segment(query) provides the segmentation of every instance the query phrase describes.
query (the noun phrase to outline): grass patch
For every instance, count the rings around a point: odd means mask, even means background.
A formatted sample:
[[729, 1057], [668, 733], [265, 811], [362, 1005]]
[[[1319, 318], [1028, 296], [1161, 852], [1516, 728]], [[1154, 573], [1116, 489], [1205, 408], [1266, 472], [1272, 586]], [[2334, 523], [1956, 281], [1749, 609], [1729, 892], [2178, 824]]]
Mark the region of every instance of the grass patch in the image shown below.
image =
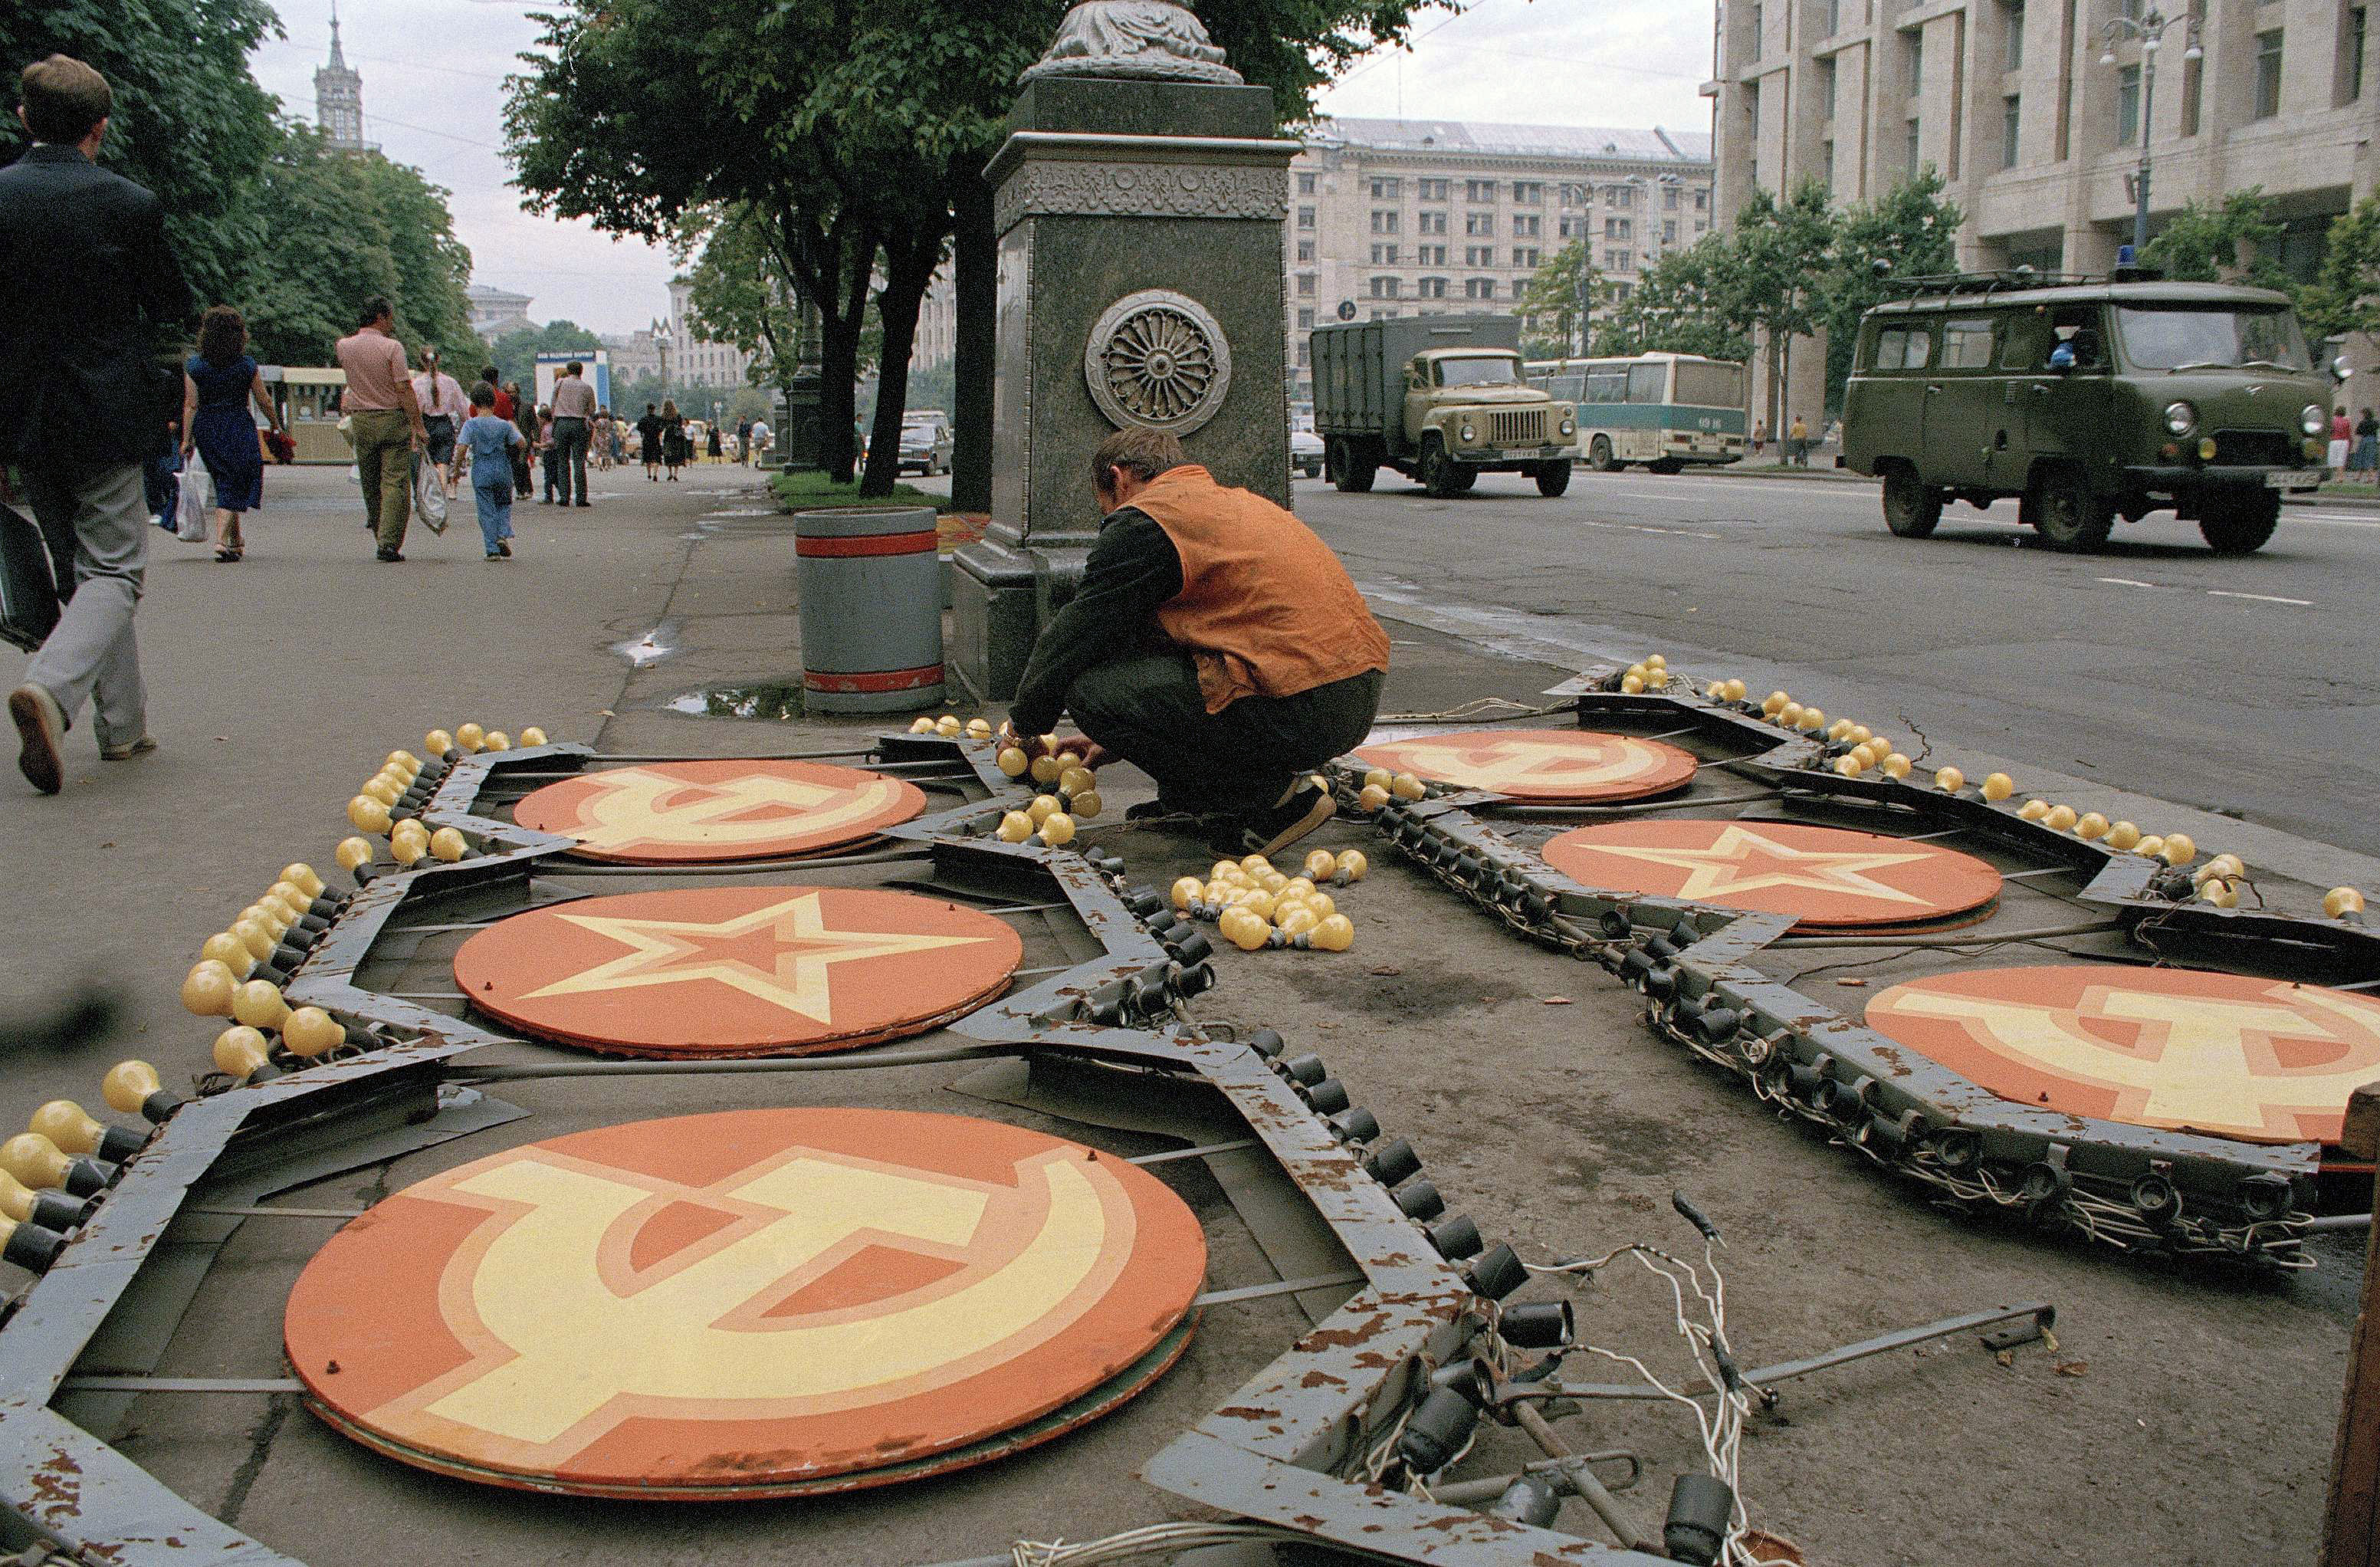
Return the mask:
[[834, 483], [821, 471], [772, 474], [770, 482], [773, 492], [788, 511], [834, 506], [892, 505], [924, 505], [940, 509], [941, 500], [907, 484], [896, 484], [889, 496], [861, 498], [856, 483]]

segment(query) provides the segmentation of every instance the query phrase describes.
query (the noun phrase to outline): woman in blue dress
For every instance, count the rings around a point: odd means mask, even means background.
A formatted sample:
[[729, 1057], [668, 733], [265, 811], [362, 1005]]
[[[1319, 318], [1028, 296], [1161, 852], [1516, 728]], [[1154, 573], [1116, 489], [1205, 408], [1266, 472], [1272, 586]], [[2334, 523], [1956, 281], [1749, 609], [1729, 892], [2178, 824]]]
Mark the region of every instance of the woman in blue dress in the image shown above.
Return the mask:
[[245, 352], [248, 334], [239, 310], [219, 304], [204, 312], [196, 353], [186, 363], [182, 451], [186, 460], [195, 446], [213, 482], [215, 511], [213, 518], [217, 562], [238, 562], [245, 550], [240, 519], [245, 513], [261, 508], [264, 459], [250, 406], [264, 414], [276, 432], [282, 428], [255, 359]]

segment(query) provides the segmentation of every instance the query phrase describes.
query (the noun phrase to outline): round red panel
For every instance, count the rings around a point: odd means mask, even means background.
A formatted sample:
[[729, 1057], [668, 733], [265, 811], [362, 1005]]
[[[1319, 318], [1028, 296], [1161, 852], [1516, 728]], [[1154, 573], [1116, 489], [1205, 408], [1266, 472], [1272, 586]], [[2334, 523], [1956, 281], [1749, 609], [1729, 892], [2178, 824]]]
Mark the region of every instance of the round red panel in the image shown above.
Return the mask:
[[689, 888], [576, 900], [505, 918], [468, 938], [454, 958], [457, 983], [474, 1006], [537, 1037], [625, 1054], [693, 1057], [795, 1054], [843, 1049], [923, 1031], [980, 1004], [1004, 989], [1023, 953], [1017, 931], [993, 916], [926, 897], [885, 891], [778, 886]]
[[1804, 824], [1705, 820], [1600, 823], [1565, 832], [1546, 843], [1540, 854], [1551, 867], [1591, 887], [1638, 893], [1759, 912], [1793, 915], [1799, 928], [1841, 929], [1937, 920], [1980, 908], [1998, 896], [2002, 878], [1991, 866], [1970, 856], [1932, 844]]
[[757, 759], [674, 761], [602, 770], [546, 785], [516, 804], [514, 819], [523, 826], [577, 840], [577, 855], [592, 859], [643, 864], [727, 862], [805, 854], [853, 844], [923, 812], [924, 793], [906, 782], [865, 771], [803, 761]]
[[957, 1116], [849, 1109], [770, 1109], [641, 1122], [524, 1145], [408, 1187], [348, 1225], [310, 1260], [289, 1296], [285, 1351], [317, 1411], [345, 1434], [409, 1464], [487, 1482], [575, 1494], [687, 1500], [783, 1495], [877, 1484], [976, 1463], [1055, 1435], [1131, 1397], [1179, 1354], [1205, 1270], [1205, 1237], [1187, 1206], [1164, 1184], [1124, 1160], [1032, 1131]]
[[2149, 1127], [2192, 1131], [2254, 1142], [2338, 1142], [2351, 1091], [2380, 1075], [2380, 1001], [2326, 988], [2208, 972], [2084, 964], [1966, 971], [1893, 986], [1871, 999], [1865, 1014], [1869, 1026], [2012, 1101]]
[[1482, 730], [1427, 735], [1366, 746], [1353, 753], [1360, 761], [1458, 788], [1491, 791], [1523, 802], [1566, 804], [1629, 800], [1670, 793], [1692, 782], [1698, 763], [1692, 754], [1663, 743], [1627, 736], [1572, 730]]

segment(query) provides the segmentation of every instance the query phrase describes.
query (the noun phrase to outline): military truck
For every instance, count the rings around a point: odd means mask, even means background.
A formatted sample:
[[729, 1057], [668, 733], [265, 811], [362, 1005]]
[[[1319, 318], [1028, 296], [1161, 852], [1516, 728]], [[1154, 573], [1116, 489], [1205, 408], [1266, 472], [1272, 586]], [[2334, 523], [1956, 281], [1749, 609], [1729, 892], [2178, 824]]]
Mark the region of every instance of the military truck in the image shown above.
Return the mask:
[[2251, 287], [2164, 281], [2148, 269], [2120, 268], [2109, 278], [2040, 277], [2029, 270], [1908, 279], [1909, 297], [1875, 307], [1864, 317], [1844, 402], [1842, 466], [1882, 478], [1884, 519], [1896, 536], [1923, 539], [1934, 531], [1948, 497], [1983, 507], [2002, 497], [2021, 498], [2020, 519], [2058, 550], [2090, 552], [2105, 546], [2114, 524], [2169, 506], [2221, 555], [2252, 553], [2274, 534], [2283, 492], [2316, 487], [2322, 478], [2333, 382], [2313, 365], [2287, 295]]
[[1560, 496], [1568, 486], [1575, 450], [1575, 407], [1524, 382], [1519, 352], [1519, 321], [1510, 316], [1480, 314], [1407, 317], [1318, 326], [1310, 337], [1317, 429], [1325, 440], [1325, 471], [1341, 492], [1367, 492], [1383, 466], [1420, 481], [1436, 496], [1450, 497], [1468, 491], [1482, 472], [1526, 472], [1544, 496]]

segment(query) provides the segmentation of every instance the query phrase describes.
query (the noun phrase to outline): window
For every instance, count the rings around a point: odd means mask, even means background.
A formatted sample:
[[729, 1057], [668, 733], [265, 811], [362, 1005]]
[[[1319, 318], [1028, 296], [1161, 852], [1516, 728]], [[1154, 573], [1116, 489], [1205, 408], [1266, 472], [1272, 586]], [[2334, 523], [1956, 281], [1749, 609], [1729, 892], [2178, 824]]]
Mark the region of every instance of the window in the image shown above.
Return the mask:
[[1541, 264], [1542, 259], [1541, 249], [1516, 247], [1512, 251], [1512, 264], [1516, 269], [1533, 270]]
[[1608, 249], [1605, 253], [1605, 271], [1612, 273], [1627, 273], [1633, 271], [1633, 259], [1632, 251], [1625, 249]]
[[1542, 220], [1539, 216], [1531, 214], [1516, 214], [1512, 221], [1512, 235], [1516, 237], [1540, 237], [1542, 229]]
[[1301, 196], [1311, 196], [1317, 194], [1318, 176], [1312, 173], [1299, 173], [1297, 176], [1297, 193]]
[[1921, 170], [1920, 155], [1921, 122], [1918, 117], [1911, 117], [1906, 124], [1905, 169], [1908, 176], [1913, 179]]
[[1558, 219], [1558, 237], [1566, 240], [1586, 237], [1591, 229], [1591, 218], [1566, 214]]
[[1755, 60], [1765, 55], [1765, 6], [1760, 0], [1755, 0], [1750, 8], [1751, 31], [1753, 43], [1752, 55]]
[[1659, 404], [1665, 400], [1670, 367], [1668, 361], [1631, 365], [1627, 372], [1627, 401], [1633, 404]]
[[1619, 281], [1610, 285], [1610, 298], [1614, 303], [1624, 303], [1629, 299], [1633, 292], [1633, 284], [1627, 281]]
[[2001, 168], [2014, 168], [2019, 160], [2021, 112], [2021, 97], [2015, 93], [2004, 97], [2001, 134]]
[[2117, 145], [2123, 146], [2134, 145], [2140, 134], [2140, 118], [2142, 79], [2141, 67], [2136, 65], [2122, 67], [2119, 73], [2117, 114]]
[[1465, 249], [1465, 266], [1486, 267], [1494, 265], [1494, 248], [1490, 246], [1473, 246]]
[[1575, 207], [1586, 204], [1591, 199], [1591, 188], [1582, 183], [1565, 182], [1559, 186], [1559, 200], [1562, 207]]
[[1699, 189], [1694, 192], [1694, 209], [1699, 213], [1707, 210], [1710, 192], [1706, 189]]
[[1493, 299], [1495, 285], [1492, 279], [1475, 277], [1465, 280], [1464, 294], [1466, 298], [1477, 300]]
[[2279, 111], [2283, 53], [2284, 30], [2278, 29], [2257, 34], [2255, 92], [2253, 119], [2274, 117]]
[[1394, 243], [1375, 243], [1371, 248], [1371, 263], [1375, 265], [1399, 265], [1399, 247]]
[[1418, 199], [1425, 201], [1444, 201], [1450, 199], [1451, 180], [1444, 178], [1425, 178], [1417, 179]]
[[1465, 181], [1465, 200], [1474, 202], [1492, 202], [1496, 200], [1498, 192], [1498, 182], [1493, 180], [1471, 179]]
[[1311, 340], [1299, 343], [1296, 346], [1296, 363], [1301, 369], [1310, 366]]
[[1515, 204], [1533, 206], [1543, 204], [1543, 183], [1536, 181], [1514, 181], [1512, 187], [1512, 198]]
[[1317, 294], [1317, 278], [1315, 273], [1299, 273], [1296, 280], [1296, 292], [1299, 297], [1311, 298]]
[[1908, 31], [1906, 55], [1908, 91], [1912, 96], [1922, 91], [1925, 53], [1923, 26]]
[[1822, 9], [1823, 20], [1822, 37], [1831, 37], [1840, 30], [1840, 0], [1825, 0]]
[[1674, 212], [1679, 209], [1680, 189], [1674, 183], [1668, 183], [1663, 187], [1663, 210]]
[[1831, 117], [1836, 114], [1837, 101], [1838, 71], [1836, 58], [1829, 56], [1817, 62], [1819, 111], [1821, 117]]
[[1633, 238], [1633, 221], [1627, 218], [1616, 217], [1606, 217], [1604, 234], [1606, 238], [1628, 239]]
[[1316, 322], [1316, 310], [1311, 307], [1302, 307], [1297, 311], [1297, 324], [1300, 330], [1311, 330]]
[[1448, 264], [1449, 248], [1444, 245], [1430, 246], [1423, 245], [1415, 248], [1415, 264], [1443, 266]]
[[1417, 232], [1424, 235], [1443, 235], [1447, 233], [1449, 214], [1444, 212], [1423, 211], [1417, 214]]
[[1930, 328], [1888, 328], [1879, 332], [1870, 361], [1870, 369], [1880, 370], [1925, 369], [1928, 362], [1931, 344]]
[[1947, 321], [1942, 327], [1942, 349], [1939, 364], [1942, 369], [1985, 369], [1991, 365], [1992, 322], [1987, 317]]
[[2023, 65], [2025, 8], [2022, 0], [2003, 0], [2003, 24], [2005, 31], [2004, 69], [2011, 72], [2021, 70]]
[[[1675, 219], [1663, 220], [1662, 230], [1662, 238], [1665, 245], [1675, 244], [1678, 238], [1678, 225]], [[1826, 145], [1826, 159], [1828, 178], [1831, 184], [1833, 143], [1828, 141]]]
[[[1833, 190], [1835, 176], [1835, 142], [1830, 138], [1820, 143], [1820, 183], [1829, 192]], [[1667, 237], [1674, 237], [1674, 224], [1666, 224]]]
[[1392, 210], [1373, 210], [1370, 214], [1370, 227], [1373, 234], [1395, 234], [1399, 232], [1400, 213]]
[[1369, 296], [1374, 298], [1395, 298], [1400, 297], [1402, 280], [1392, 275], [1377, 275], [1369, 278]]
[[1302, 230], [1313, 230], [1316, 226], [1316, 209], [1310, 206], [1302, 206], [1297, 209], [1296, 226]]
[[1309, 239], [1302, 239], [1297, 242], [1297, 261], [1302, 263], [1313, 262], [1316, 259], [1317, 251], [1316, 241]]
[[2354, 6], [2348, 8], [2344, 43], [2346, 55], [2341, 97], [2342, 103], [2359, 101], [2362, 95], [2364, 54], [2366, 49], [2368, 24], [2368, 6]]
[[1418, 280], [1417, 292], [1420, 297], [1427, 298], [1443, 298], [1447, 297], [1447, 279], [1441, 276], [1427, 276]]
[[1496, 232], [1495, 213], [1473, 212], [1465, 213], [1465, 234], [1472, 237], [1493, 236]]
[[1402, 179], [1395, 176], [1375, 176], [1369, 180], [1369, 194], [1373, 200], [1396, 200], [1402, 198]]

